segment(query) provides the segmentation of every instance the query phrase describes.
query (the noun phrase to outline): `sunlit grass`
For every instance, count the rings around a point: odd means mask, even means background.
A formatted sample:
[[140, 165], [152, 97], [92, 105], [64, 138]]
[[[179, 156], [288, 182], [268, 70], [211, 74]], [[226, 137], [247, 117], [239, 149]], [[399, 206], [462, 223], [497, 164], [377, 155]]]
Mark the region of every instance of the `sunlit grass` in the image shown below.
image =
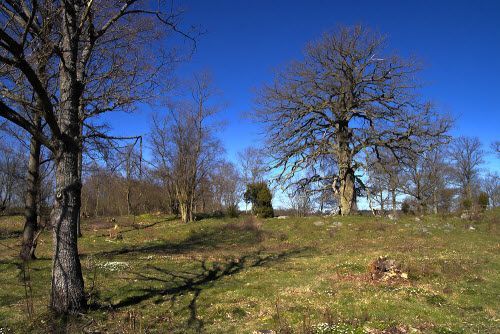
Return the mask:
[[[159, 215], [95, 219], [83, 222], [84, 235], [79, 242], [82, 263], [91, 308], [86, 314], [76, 318], [52, 320], [47, 310], [50, 287], [51, 239], [47, 231], [42, 235], [37, 254], [40, 259], [30, 263], [30, 270], [35, 314], [33, 319], [27, 319], [25, 289], [21, 276], [21, 264], [16, 258], [22, 219], [0, 218], [1, 243], [0, 268], [0, 327], [18, 332], [46, 332], [62, 326], [71, 332], [96, 331], [118, 333], [163, 332], [251, 333], [256, 330], [271, 329], [284, 332], [314, 331], [324, 333], [373, 332], [398, 326], [426, 333], [493, 333], [498, 331], [500, 249], [498, 241], [500, 212], [490, 212], [478, 222], [473, 222], [474, 230], [469, 228], [470, 223], [459, 219], [434, 216], [417, 221], [412, 217], [403, 217], [394, 222], [383, 218], [365, 217], [315, 217], [264, 220], [261, 228], [252, 228], [240, 223], [242, 219], [208, 219], [185, 225], [171, 217]], [[391, 282], [372, 281], [368, 273], [368, 264], [382, 254], [397, 260], [410, 279]]]

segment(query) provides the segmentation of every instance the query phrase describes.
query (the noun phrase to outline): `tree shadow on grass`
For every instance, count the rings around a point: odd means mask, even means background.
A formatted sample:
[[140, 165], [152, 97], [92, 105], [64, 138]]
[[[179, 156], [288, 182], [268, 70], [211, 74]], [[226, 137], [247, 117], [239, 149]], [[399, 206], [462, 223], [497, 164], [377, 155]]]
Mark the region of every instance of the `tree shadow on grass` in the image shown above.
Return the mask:
[[298, 255], [307, 250], [307, 248], [301, 248], [273, 254], [265, 254], [261, 251], [256, 252], [222, 262], [209, 262], [206, 260], [199, 260], [199, 267], [194, 271], [174, 271], [157, 266], [148, 266], [151, 272], [147, 274], [143, 273], [133, 273], [138, 281], [159, 283], [160, 287], [148, 287], [137, 289], [137, 294], [126, 298], [114, 304], [110, 304], [113, 309], [118, 309], [135, 305], [147, 300], [162, 296], [163, 297], [168, 296], [171, 302], [175, 302], [177, 298], [188, 293], [194, 293], [187, 307], [190, 315], [187, 324], [190, 328], [201, 331], [204, 325], [202, 320], [198, 318], [198, 309], [197, 302], [198, 298], [202, 292], [208, 285], [218, 281], [225, 277], [231, 276], [243, 271], [251, 268], [264, 266], [276, 263]]
[[[149, 228], [155, 226], [159, 224], [174, 221], [178, 219], [175, 217], [169, 217], [164, 219], [160, 220], [147, 224], [135, 223], [135, 219], [133, 223], [127, 222], [124, 226], [124, 222], [110, 221], [101, 223], [100, 229], [104, 230], [111, 229], [116, 225], [127, 228], [120, 230], [120, 233], [124, 233], [141, 230]], [[104, 233], [98, 236], [105, 237], [110, 233]], [[94, 222], [89, 228], [95, 227], [98, 224]]]
[[235, 229], [233, 225], [229, 224], [210, 228], [206, 230], [200, 230], [193, 232], [185, 239], [177, 242], [165, 241], [158, 243], [157, 242], [144, 245], [130, 246], [126, 246], [122, 248], [114, 250], [101, 252], [93, 254], [94, 256], [111, 257], [117, 255], [143, 253], [179, 254], [194, 251], [205, 251], [222, 247], [226, 248], [231, 246], [254, 245], [260, 243], [266, 237], [266, 232], [259, 230], [249, 230]]
[[0, 229], [0, 241], [11, 239], [15, 239], [19, 238], [22, 234], [22, 231], [9, 231]]

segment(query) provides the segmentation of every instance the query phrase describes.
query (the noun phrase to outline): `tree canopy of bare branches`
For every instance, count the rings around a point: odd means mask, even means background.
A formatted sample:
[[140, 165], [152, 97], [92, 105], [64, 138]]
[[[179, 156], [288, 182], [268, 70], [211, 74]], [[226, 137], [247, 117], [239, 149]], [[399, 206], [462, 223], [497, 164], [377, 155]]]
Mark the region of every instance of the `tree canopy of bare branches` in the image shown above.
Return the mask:
[[214, 167], [214, 163], [220, 159], [222, 148], [220, 142], [214, 135], [214, 128], [209, 122], [211, 117], [218, 111], [219, 107], [211, 102], [215, 94], [209, 74], [196, 75], [190, 86], [190, 99], [179, 101], [171, 104], [167, 114], [164, 118], [154, 117], [151, 135], [151, 145], [155, 162], [162, 174], [173, 186], [178, 203], [182, 221], [187, 223], [193, 220], [193, 211], [197, 189], [200, 185], [202, 180], [208, 177], [210, 170]]
[[450, 156], [453, 167], [453, 173], [455, 181], [459, 186], [463, 197], [467, 199], [472, 200], [474, 193], [474, 186], [479, 185], [479, 179], [480, 167], [483, 163], [485, 153], [478, 137], [464, 137], [462, 136], [455, 139], [450, 146]]
[[[342, 28], [332, 34], [326, 34], [319, 40], [308, 45], [303, 60], [293, 62], [276, 74], [274, 82], [264, 87], [258, 98], [257, 119], [265, 124], [269, 151], [273, 161], [272, 166], [280, 170], [277, 180], [283, 182], [291, 180], [294, 175], [302, 175], [298, 182], [304, 185], [322, 179], [329, 179], [339, 200], [340, 210], [343, 215], [349, 214], [356, 202], [356, 183], [361, 181], [356, 173], [363, 165], [363, 155], [365, 151], [378, 157], [382, 147], [397, 159], [402, 159], [407, 153], [420, 150], [431, 141], [439, 140], [448, 130], [450, 122], [435, 111], [430, 104], [421, 102], [416, 95], [417, 84], [414, 78], [418, 69], [415, 62], [392, 55], [385, 54], [385, 39], [360, 25], [350, 28]], [[317, 173], [302, 173], [307, 169], [314, 169], [325, 159], [333, 159], [337, 165], [337, 173], [333, 175], [321, 175]]]

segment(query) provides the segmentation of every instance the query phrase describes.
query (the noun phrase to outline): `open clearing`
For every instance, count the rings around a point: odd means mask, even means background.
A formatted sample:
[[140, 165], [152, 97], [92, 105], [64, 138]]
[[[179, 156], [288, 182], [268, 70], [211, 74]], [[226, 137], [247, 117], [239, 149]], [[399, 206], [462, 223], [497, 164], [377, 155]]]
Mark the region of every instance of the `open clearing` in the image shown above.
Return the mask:
[[[185, 225], [171, 217], [156, 215], [86, 220], [79, 244], [82, 265], [91, 308], [86, 314], [68, 319], [51, 319], [47, 309], [50, 288], [51, 240], [48, 231], [41, 236], [37, 252], [39, 259], [29, 264], [30, 282], [33, 298], [26, 298], [21, 262], [17, 258], [22, 218], [0, 217], [0, 333], [17, 332], [50, 332], [57, 327], [65, 327], [67, 332], [152, 333], [178, 332], [243, 333], [265, 330], [287, 333], [315, 332], [322, 333], [436, 333], [499, 333], [500, 268], [499, 237], [500, 211], [489, 212], [478, 222], [435, 216], [422, 218], [419, 222], [413, 217], [402, 217], [396, 221], [372, 217], [312, 217], [262, 220], [262, 226], [242, 224], [246, 217], [235, 219], [206, 219]], [[372, 261], [384, 255], [394, 259], [409, 279], [373, 280], [367, 268]], [[26, 310], [31, 300], [35, 309], [31, 320]]]

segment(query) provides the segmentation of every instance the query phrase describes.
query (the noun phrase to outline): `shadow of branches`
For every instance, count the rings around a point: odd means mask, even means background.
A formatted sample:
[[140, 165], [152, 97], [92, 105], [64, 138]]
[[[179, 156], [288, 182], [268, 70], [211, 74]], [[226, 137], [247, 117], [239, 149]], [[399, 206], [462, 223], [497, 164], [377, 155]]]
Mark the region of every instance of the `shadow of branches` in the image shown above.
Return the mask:
[[263, 266], [285, 260], [291, 257], [296, 256], [306, 250], [306, 248], [300, 248], [279, 253], [269, 254], [264, 254], [260, 251], [238, 257], [221, 262], [209, 262], [206, 260], [198, 260], [199, 265], [195, 271], [174, 271], [157, 266], [148, 265], [149, 273], [133, 273], [138, 281], [142, 281], [146, 284], [155, 283], [160, 283], [161, 288], [148, 287], [137, 289], [137, 294], [124, 299], [115, 304], [111, 304], [111, 308], [116, 309], [135, 305], [147, 300], [160, 296], [168, 296], [172, 304], [178, 297], [191, 292], [193, 295], [187, 307], [190, 315], [187, 323], [190, 328], [200, 331], [203, 327], [203, 322], [198, 316], [198, 310], [197, 301], [204, 288], [208, 285], [221, 279], [221, 278], [234, 275], [246, 269]]
[[233, 245], [257, 244], [263, 240], [265, 232], [260, 230], [236, 230], [229, 224], [211, 228], [207, 230], [200, 230], [192, 232], [187, 238], [177, 242], [168, 241], [164, 241], [160, 243], [155, 242], [151, 244], [132, 246], [126, 246], [122, 248], [109, 251], [100, 252], [93, 255], [100, 256], [105, 257], [133, 253], [152, 253], [175, 254], [183, 253], [196, 250], [204, 250], [215, 249], [218, 247], [225, 247]]

